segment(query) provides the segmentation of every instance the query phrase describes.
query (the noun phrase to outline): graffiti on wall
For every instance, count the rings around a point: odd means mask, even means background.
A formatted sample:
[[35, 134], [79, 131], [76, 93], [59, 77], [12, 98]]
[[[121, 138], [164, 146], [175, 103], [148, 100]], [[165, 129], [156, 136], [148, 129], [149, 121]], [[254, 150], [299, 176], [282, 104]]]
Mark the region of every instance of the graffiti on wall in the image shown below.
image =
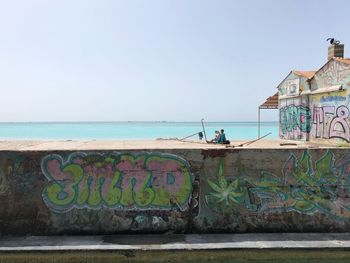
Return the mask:
[[210, 180], [207, 181], [209, 185], [212, 189], [212, 191], [209, 196], [205, 197], [208, 198], [214, 198], [219, 203], [223, 202], [226, 206], [227, 205], [231, 202], [235, 203], [239, 203], [242, 202], [242, 198], [244, 197], [244, 189], [243, 191], [239, 184], [239, 179], [233, 180], [230, 182], [225, 178], [224, 173], [224, 160], [223, 157], [220, 161], [218, 173], [218, 178], [217, 182], [214, 182]]
[[350, 142], [350, 130], [349, 111], [348, 107], [344, 105], [337, 106], [314, 106], [311, 113], [309, 108], [305, 106], [288, 105], [284, 107], [280, 108], [280, 129], [282, 134], [286, 136], [286, 138], [296, 138], [300, 134], [300, 138], [306, 134], [310, 133], [312, 127], [312, 135], [316, 138], [329, 139], [333, 139], [335, 138]]
[[338, 107], [332, 106], [314, 107], [313, 112], [313, 124], [314, 136], [317, 138], [326, 138], [324, 139], [337, 138], [342, 139], [348, 142], [350, 141], [350, 132], [349, 119], [348, 121], [349, 115], [349, 110], [344, 104]]
[[296, 130], [298, 130], [302, 132], [307, 133], [310, 131], [310, 123], [311, 115], [310, 110], [308, 107], [300, 105], [289, 105], [284, 107], [280, 108], [280, 125], [282, 133], [285, 134], [288, 132], [292, 132]]
[[294, 96], [299, 94], [299, 90], [300, 80], [299, 78], [295, 79], [286, 80], [285, 84], [286, 86], [287, 95], [290, 96]]
[[306, 83], [306, 79], [302, 78], [300, 78], [300, 76], [295, 74], [294, 72], [291, 72], [285, 80], [278, 86], [279, 94], [281, 96], [288, 96], [292, 97], [297, 96], [303, 91]]
[[253, 179], [249, 176], [239, 176], [235, 179], [230, 181], [224, 177], [224, 164], [222, 159], [219, 166], [217, 181], [207, 180], [210, 191], [205, 197], [206, 204], [211, 209], [218, 212], [230, 212], [239, 209], [240, 213], [249, 212], [260, 213], [283, 212], [297, 212], [310, 215], [317, 212], [325, 214], [334, 219], [341, 219], [350, 218], [350, 205], [348, 198], [344, 198], [344, 193], [350, 193], [350, 154], [346, 154], [337, 162], [332, 151], [328, 150], [318, 159], [314, 161], [309, 151], [305, 150], [299, 161], [295, 154], [291, 154], [283, 166], [281, 174], [274, 174], [263, 170], [259, 179]]
[[342, 102], [346, 100], [346, 97], [337, 95], [333, 96], [323, 96], [320, 98], [320, 102], [322, 103], [331, 102]]
[[334, 85], [338, 85], [340, 83], [345, 83], [349, 82], [350, 78], [349, 79], [350, 73], [350, 66], [346, 64], [333, 61], [329, 63], [328, 63], [322, 68], [319, 71], [315, 76], [315, 78], [317, 81], [318, 88], [329, 87]]
[[57, 212], [65, 212], [75, 208], [98, 209], [102, 208], [131, 210], [140, 209], [187, 209], [192, 194], [192, 178], [189, 165], [185, 160], [178, 156], [169, 154], [157, 153], [123, 154], [111, 154], [81, 153], [71, 153], [67, 157], [56, 154], [50, 154], [42, 159], [41, 168], [49, 184], [44, 188], [42, 195], [44, 201], [49, 208]]

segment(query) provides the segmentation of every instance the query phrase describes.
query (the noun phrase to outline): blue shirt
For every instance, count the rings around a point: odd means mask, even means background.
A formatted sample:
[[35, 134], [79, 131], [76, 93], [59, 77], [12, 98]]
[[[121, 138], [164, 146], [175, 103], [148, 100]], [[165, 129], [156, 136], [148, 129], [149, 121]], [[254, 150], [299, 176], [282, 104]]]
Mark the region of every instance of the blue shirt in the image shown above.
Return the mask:
[[220, 144], [224, 143], [225, 140], [226, 142], [226, 138], [224, 133], [220, 134], [220, 135], [217, 140], [217, 143], [222, 143]]

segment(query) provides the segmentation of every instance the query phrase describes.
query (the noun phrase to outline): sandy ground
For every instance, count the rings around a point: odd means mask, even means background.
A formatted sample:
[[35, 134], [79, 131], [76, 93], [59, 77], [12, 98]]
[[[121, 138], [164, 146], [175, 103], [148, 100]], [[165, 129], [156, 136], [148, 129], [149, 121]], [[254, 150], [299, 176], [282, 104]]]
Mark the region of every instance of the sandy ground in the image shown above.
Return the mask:
[[230, 145], [209, 144], [202, 141], [190, 141], [168, 140], [136, 140], [132, 141], [128, 140], [61, 140], [42, 140], [38, 141], [18, 140], [6, 140], [0, 141], [0, 151], [37, 151], [60, 150], [133, 150], [138, 149], [142, 150], [161, 149], [240, 149], [244, 148], [263, 149], [312, 148], [332, 148], [335, 146], [329, 145], [325, 145], [306, 143], [306, 142], [282, 140], [262, 140], [264, 139], [255, 142], [247, 141], [231, 141]]

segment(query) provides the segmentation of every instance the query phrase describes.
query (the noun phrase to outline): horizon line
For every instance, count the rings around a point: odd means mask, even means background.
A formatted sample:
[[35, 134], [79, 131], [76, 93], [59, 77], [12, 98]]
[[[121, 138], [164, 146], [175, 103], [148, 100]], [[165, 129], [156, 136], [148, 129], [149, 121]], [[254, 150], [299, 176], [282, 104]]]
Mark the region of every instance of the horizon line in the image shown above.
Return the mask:
[[[0, 123], [4, 124], [5, 123], [198, 123], [196, 122], [201, 123], [201, 121], [164, 121], [166, 120], [158, 121], [149, 121], [151, 120], [143, 121], [129, 121], [131, 120], [125, 121], [98, 121], [94, 120], [92, 121], [0, 121]], [[258, 121], [204, 121], [204, 123], [231, 123], [235, 122], [250, 123], [256, 122], [257, 123]], [[265, 120], [263, 121], [259, 121], [261, 122], [278, 122], [278, 120]]]

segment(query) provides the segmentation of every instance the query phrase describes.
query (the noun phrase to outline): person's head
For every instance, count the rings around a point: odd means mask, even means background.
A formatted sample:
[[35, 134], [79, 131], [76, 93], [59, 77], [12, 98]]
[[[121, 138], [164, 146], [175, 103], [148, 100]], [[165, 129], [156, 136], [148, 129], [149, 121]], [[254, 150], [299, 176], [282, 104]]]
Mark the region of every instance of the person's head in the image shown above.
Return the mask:
[[224, 129], [221, 129], [221, 134], [225, 133], [224, 132]]
[[219, 134], [220, 132], [216, 130], [215, 133], [215, 134]]

